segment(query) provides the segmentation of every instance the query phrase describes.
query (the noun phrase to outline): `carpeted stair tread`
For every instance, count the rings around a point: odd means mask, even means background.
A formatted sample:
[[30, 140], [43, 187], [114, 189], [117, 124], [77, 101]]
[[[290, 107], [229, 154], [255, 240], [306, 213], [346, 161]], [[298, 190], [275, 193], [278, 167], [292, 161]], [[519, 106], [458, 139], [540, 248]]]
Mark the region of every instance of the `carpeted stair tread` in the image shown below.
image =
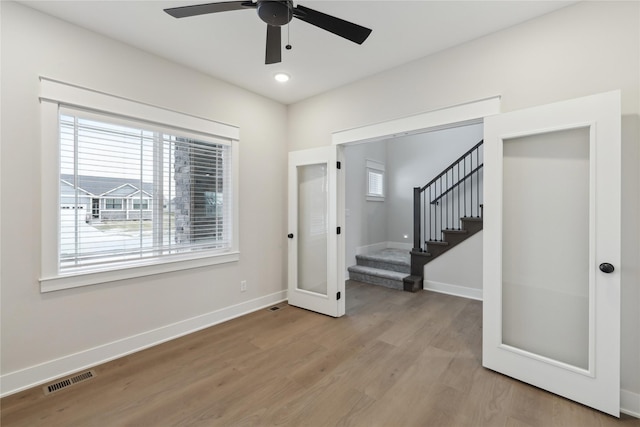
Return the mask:
[[410, 256], [409, 251], [405, 250], [395, 249], [385, 249], [380, 251], [369, 254], [365, 254], [357, 255], [356, 258], [358, 259], [382, 262], [392, 264], [405, 265], [410, 266]]
[[353, 272], [358, 273], [365, 274], [393, 280], [401, 280], [409, 274], [406, 273], [398, 272], [359, 265], [349, 266], [348, 270], [351, 274]]

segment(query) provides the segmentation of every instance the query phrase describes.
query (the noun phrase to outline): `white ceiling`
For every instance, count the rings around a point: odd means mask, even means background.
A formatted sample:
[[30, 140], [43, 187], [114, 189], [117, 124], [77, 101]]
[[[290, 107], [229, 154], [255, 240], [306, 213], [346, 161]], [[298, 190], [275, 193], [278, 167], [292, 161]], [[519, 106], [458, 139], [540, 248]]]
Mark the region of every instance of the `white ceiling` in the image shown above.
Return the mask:
[[[571, 4], [576, 1], [375, 1], [368, 0], [338, 1], [323, 0], [299, 1], [302, 5], [374, 29], [363, 45], [358, 45], [296, 19], [282, 30], [282, 43], [286, 46], [288, 30], [293, 50], [282, 49], [282, 63], [264, 65], [266, 26], [252, 9], [176, 19], [163, 12], [164, 8], [211, 2], [207, 0], [83, 1], [25, 1], [21, 3], [46, 13], [200, 71], [283, 103], [289, 104], [482, 36], [517, 24]], [[284, 84], [274, 81], [273, 75], [281, 70], [292, 76], [291, 80]]]

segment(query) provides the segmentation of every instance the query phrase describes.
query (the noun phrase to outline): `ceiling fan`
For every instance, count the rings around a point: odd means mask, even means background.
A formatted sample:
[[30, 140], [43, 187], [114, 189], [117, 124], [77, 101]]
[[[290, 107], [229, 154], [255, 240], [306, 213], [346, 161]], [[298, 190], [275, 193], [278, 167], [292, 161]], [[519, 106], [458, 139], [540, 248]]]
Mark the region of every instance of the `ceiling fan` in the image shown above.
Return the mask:
[[259, 18], [267, 24], [265, 64], [272, 64], [281, 62], [281, 27], [289, 23], [294, 17], [356, 43], [361, 44], [366, 40], [372, 30], [356, 24], [323, 13], [300, 5], [294, 6], [293, 0], [260, 0], [254, 1], [247, 0], [243, 1], [233, 1], [202, 4], [164, 9], [166, 13], [176, 18], [182, 18], [205, 14], [238, 10], [247, 9], [256, 9]]

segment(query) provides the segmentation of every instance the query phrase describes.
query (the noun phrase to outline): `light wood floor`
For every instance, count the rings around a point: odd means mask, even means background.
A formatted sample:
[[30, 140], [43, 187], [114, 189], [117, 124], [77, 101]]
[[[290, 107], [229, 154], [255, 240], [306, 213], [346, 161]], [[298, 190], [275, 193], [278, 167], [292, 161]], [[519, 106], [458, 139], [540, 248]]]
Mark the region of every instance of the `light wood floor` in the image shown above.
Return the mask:
[[279, 311], [263, 310], [158, 346], [95, 368], [97, 377], [47, 396], [38, 388], [7, 397], [1, 401], [1, 423], [3, 427], [22, 426], [394, 426], [640, 426], [640, 420], [625, 416], [619, 420], [485, 369], [481, 367], [481, 302], [428, 292], [413, 294], [348, 281], [347, 290], [347, 315], [339, 319], [330, 318], [283, 304]]

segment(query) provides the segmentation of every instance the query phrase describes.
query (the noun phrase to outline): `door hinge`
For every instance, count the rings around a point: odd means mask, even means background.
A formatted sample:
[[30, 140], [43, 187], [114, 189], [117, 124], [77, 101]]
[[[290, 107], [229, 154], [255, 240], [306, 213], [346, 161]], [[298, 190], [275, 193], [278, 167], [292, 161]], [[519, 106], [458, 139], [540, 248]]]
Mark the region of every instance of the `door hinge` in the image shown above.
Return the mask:
[[341, 227], [337, 227], [337, 234], [340, 235], [341, 233]]
[[340, 300], [341, 298], [341, 292], [337, 292], [337, 300]]
[[337, 169], [341, 169], [341, 162], [339, 161], [337, 161]]

